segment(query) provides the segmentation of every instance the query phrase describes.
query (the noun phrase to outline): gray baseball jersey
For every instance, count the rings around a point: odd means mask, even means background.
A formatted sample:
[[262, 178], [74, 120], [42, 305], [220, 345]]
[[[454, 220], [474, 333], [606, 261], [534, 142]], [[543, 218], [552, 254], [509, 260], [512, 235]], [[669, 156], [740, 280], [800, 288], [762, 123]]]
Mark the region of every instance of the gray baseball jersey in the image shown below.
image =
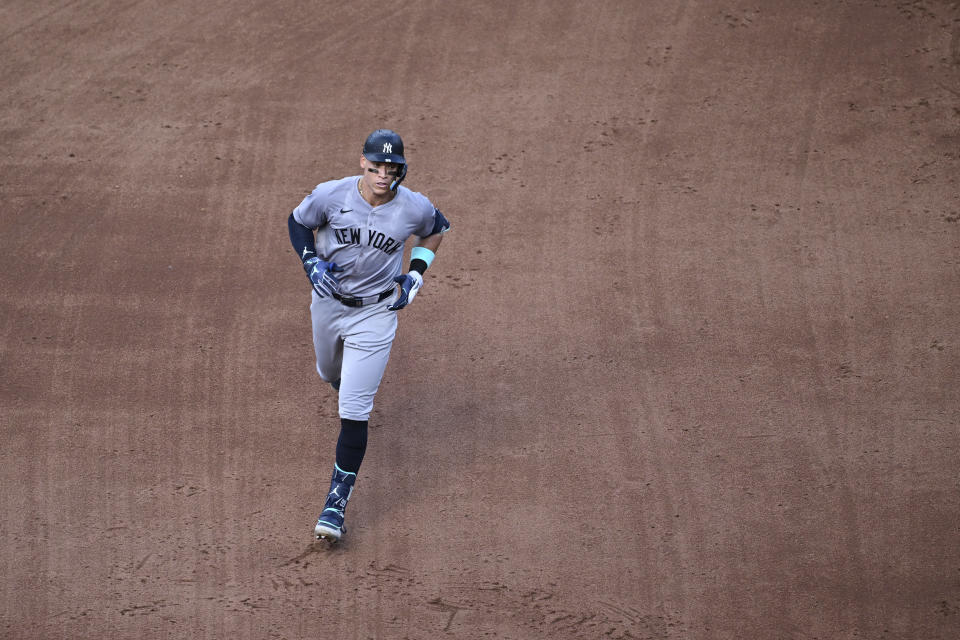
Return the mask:
[[302, 225], [317, 230], [316, 246], [320, 259], [338, 264], [345, 271], [336, 274], [344, 294], [358, 297], [378, 294], [395, 286], [393, 278], [402, 272], [402, 262], [406, 240], [413, 234], [422, 237], [429, 236], [434, 230], [436, 209], [428, 198], [401, 185], [397, 187], [396, 195], [386, 204], [373, 207], [363, 199], [358, 190], [359, 176], [352, 176], [319, 184], [293, 211], [294, 219]]

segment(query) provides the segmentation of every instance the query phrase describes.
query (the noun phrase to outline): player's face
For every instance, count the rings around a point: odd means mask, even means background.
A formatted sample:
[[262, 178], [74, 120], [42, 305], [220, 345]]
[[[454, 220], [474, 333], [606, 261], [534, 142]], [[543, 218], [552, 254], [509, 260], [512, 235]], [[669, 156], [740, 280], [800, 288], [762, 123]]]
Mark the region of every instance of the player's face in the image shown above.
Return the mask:
[[399, 166], [395, 164], [370, 161], [361, 155], [361, 167], [363, 170], [363, 180], [365, 185], [369, 187], [372, 192], [378, 195], [382, 195], [389, 191], [390, 186], [399, 172]]

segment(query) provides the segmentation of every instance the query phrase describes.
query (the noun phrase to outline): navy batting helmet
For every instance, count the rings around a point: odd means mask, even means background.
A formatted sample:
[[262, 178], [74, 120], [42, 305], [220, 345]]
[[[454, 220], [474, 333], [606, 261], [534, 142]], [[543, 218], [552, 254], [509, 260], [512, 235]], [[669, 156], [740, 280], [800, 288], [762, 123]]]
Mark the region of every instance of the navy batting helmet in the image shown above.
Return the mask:
[[391, 189], [395, 190], [406, 175], [407, 170], [402, 139], [396, 132], [388, 129], [378, 129], [368, 136], [363, 147], [363, 155], [368, 161], [390, 163], [399, 165], [399, 173], [391, 185]]

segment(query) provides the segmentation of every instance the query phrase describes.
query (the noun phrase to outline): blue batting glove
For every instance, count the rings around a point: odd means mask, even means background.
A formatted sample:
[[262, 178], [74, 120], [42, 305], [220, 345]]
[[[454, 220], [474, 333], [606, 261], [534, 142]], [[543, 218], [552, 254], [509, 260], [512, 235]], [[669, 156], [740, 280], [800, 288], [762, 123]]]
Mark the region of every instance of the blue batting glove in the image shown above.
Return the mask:
[[343, 268], [332, 262], [326, 262], [316, 257], [304, 261], [303, 265], [314, 289], [321, 298], [341, 293], [341, 286], [340, 282], [333, 274], [333, 272], [342, 272]]
[[388, 307], [388, 310], [400, 310], [412, 302], [416, 294], [423, 285], [423, 279], [421, 274], [415, 270], [408, 273], [395, 277], [394, 281], [400, 285], [400, 293], [398, 298], [393, 304]]

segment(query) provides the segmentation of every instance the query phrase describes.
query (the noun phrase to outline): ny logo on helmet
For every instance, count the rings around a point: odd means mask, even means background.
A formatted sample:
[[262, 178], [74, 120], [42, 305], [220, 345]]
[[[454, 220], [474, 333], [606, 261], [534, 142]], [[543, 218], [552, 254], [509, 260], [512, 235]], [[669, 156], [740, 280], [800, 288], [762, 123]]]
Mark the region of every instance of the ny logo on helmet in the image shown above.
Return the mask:
[[384, 143], [382, 153], [392, 153], [392, 144], [390, 143]]

